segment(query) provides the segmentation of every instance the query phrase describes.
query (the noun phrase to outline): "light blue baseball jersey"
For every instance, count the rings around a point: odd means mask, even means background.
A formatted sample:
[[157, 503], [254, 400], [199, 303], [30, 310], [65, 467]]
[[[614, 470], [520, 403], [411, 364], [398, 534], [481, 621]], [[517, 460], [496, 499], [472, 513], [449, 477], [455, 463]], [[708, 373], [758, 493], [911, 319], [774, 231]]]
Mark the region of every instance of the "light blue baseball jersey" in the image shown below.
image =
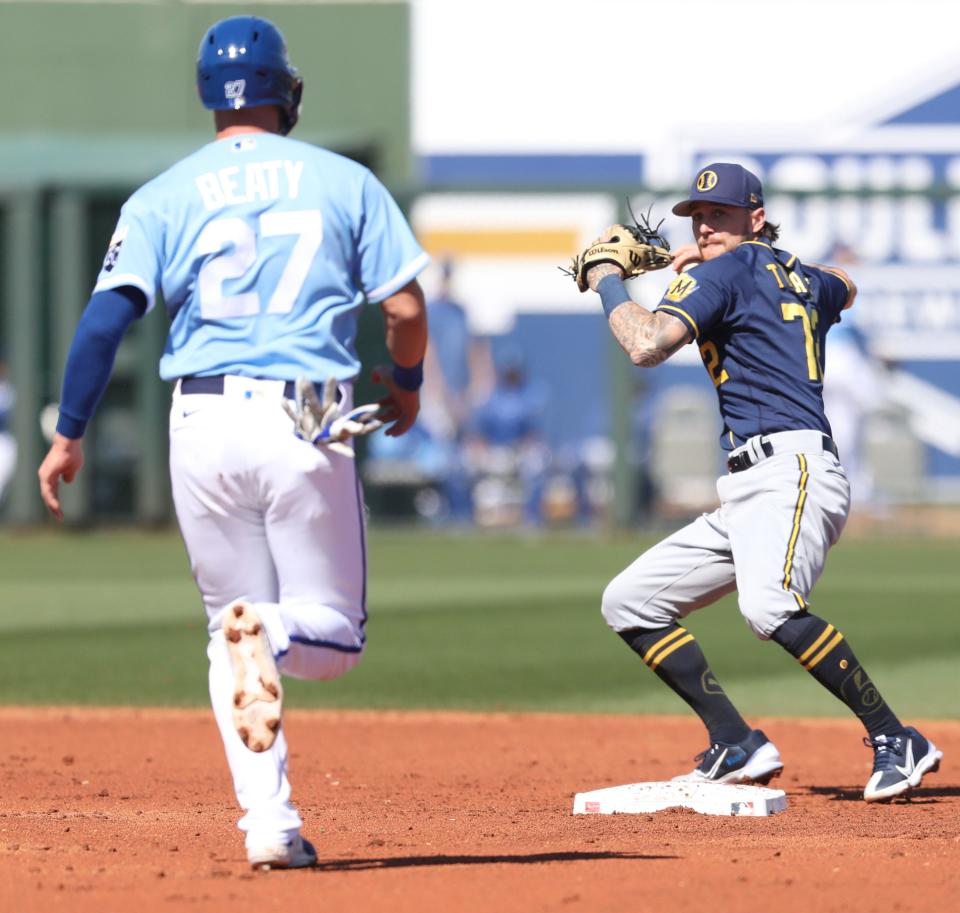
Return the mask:
[[289, 380], [297, 377], [353, 379], [361, 369], [354, 345], [360, 308], [365, 300], [378, 303], [399, 290], [419, 274], [429, 262], [394, 200], [368, 169], [342, 156], [292, 139], [271, 134], [254, 133], [211, 142], [135, 192], [124, 205], [94, 291], [131, 285], [144, 291], [150, 308], [160, 290], [172, 323], [159, 370], [162, 379], [223, 374]]

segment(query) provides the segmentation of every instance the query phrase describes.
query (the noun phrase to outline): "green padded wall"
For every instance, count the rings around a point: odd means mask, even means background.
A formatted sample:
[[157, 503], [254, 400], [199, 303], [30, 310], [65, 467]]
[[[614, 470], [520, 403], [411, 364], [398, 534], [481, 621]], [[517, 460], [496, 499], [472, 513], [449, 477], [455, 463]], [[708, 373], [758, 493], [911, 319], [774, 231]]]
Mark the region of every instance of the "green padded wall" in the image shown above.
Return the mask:
[[194, 74], [197, 49], [205, 28], [219, 19], [238, 13], [253, 13], [273, 20], [285, 34], [291, 59], [306, 80], [299, 137], [351, 136], [378, 150], [377, 172], [389, 183], [402, 182], [409, 177], [409, 10], [406, 3], [285, 3], [235, 4], [149, 0], [101, 3], [28, 1], [0, 3], [0, 83], [6, 87], [0, 136], [58, 133], [105, 135], [196, 133], [201, 140], [210, 134], [211, 118], [195, 97]]

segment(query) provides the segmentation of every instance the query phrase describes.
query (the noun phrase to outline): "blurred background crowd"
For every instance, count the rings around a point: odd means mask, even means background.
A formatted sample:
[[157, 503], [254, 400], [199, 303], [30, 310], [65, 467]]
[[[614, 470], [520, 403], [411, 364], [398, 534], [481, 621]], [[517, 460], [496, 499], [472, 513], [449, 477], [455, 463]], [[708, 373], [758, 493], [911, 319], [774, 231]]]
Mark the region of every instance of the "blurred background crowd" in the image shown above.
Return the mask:
[[[568, 436], [564, 426], [573, 422], [568, 410], [590, 409], [603, 386], [580, 364], [563, 363], [538, 374], [525, 347], [539, 342], [516, 332], [491, 337], [474, 332], [457, 286], [455, 261], [444, 259], [436, 267], [428, 308], [431, 338], [426, 362], [421, 416], [413, 432], [401, 438], [370, 437], [362, 470], [379, 515], [414, 518], [433, 525], [504, 527], [580, 526], [610, 522], [614, 496], [615, 439], [603, 434]], [[882, 519], [910, 482], [908, 475], [922, 473], [922, 440], [910, 430], [911, 413], [887, 391], [895, 363], [872, 354], [865, 334], [851, 323], [834, 326], [829, 337], [828, 370], [824, 385], [825, 404], [850, 480], [857, 512]], [[714, 480], [723, 471], [715, 395], [708, 382], [651, 385], [640, 370], [633, 372], [629, 411], [629, 470], [633, 475], [633, 515], [637, 522], [707, 509], [715, 499]], [[579, 376], [582, 396], [555, 403], [553, 376], [559, 371]], [[849, 254], [839, 250], [836, 262], [850, 266]], [[626, 358], [611, 345], [607, 357]]]
[[[737, 15], [721, 16], [708, 0], [677, 0], [677, 16], [711, 25], [687, 36], [684, 53], [693, 57], [739, 40], [740, 22], [780, 15], [797, 48], [815, 42], [825, 60], [841, 54], [851, 62], [841, 93], [829, 68], [788, 68], [755, 85], [749, 112], [739, 92], [716, 91], [706, 105], [695, 69], [680, 64], [668, 41], [644, 49], [647, 70], [663, 74], [675, 103], [660, 106], [656, 118], [625, 119], [612, 98], [589, 96], [592, 74], [635, 52], [630, 35], [613, 35], [602, 45], [584, 41], [567, 24], [581, 7], [568, 0], [548, 5], [492, 0], [467, 30], [457, 5], [435, 0], [386, 3], [244, 4], [280, 25], [305, 80], [305, 104], [296, 135], [372, 166], [400, 202], [434, 262], [425, 278], [431, 332], [419, 425], [402, 439], [371, 435], [357, 453], [372, 519], [436, 525], [531, 528], [637, 524], [696, 514], [716, 503], [715, 479], [723, 470], [715, 392], [692, 345], [654, 371], [633, 368], [612, 340], [594, 295], [581, 295], [557, 269], [609, 224], [650, 207], [674, 245], [689, 240], [689, 225], [668, 212], [703, 161], [740, 161], [764, 179], [768, 214], [782, 225], [783, 246], [807, 260], [843, 265], [862, 289], [856, 307], [828, 337], [825, 393], [827, 412], [853, 487], [855, 513], [883, 519], [905, 505], [960, 506], [960, 70], [951, 36], [926, 29], [924, 12], [936, 0], [917, 0], [911, 18], [854, 43], [864, 24], [853, 3], [831, 7], [832, 30], [756, 0], [735, 0]], [[0, 444], [0, 516], [13, 525], [44, 522], [35, 480], [59, 394], [61, 366], [123, 200], [130, 191], [211, 137], [208, 114], [195, 102], [195, 37], [224, 13], [223, 4], [203, 0], [93, 3], [7, 0], [0, 73], [13, 86], [0, 136]], [[169, 390], [156, 377], [167, 324], [159, 307], [129, 333], [87, 443], [88, 472], [65, 492], [67, 515], [78, 521], [169, 523], [171, 516], [165, 452]], [[365, 366], [377, 364], [383, 354], [374, 350], [376, 308], [367, 308], [357, 343]], [[668, 281], [649, 275], [630, 286], [636, 300], [653, 307]], [[620, 0], [596, 0], [594, 17], [617, 17]], [[922, 63], [892, 52], [914, 41], [927, 49]], [[377, 397], [377, 388], [361, 381], [357, 401]], [[878, 75], [871, 54], [888, 61]], [[589, 124], [570, 114], [590, 110]]]

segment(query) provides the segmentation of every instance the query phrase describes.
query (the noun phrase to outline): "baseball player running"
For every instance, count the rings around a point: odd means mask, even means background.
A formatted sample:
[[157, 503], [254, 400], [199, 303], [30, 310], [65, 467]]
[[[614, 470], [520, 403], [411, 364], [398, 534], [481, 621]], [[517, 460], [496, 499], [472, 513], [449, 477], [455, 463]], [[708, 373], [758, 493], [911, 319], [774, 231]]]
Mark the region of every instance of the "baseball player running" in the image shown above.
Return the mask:
[[[302, 87], [277, 27], [260, 17], [238, 16], [214, 24], [202, 38], [196, 70], [202, 105], [214, 111], [216, 139], [135, 192], [124, 206], [89, 303], [81, 319], [67, 360], [57, 434], [39, 470], [42, 498], [59, 518], [58, 482], [72, 480], [83, 464], [82, 437], [109, 378], [117, 346], [129, 325], [152, 308], [160, 291], [171, 324], [159, 374], [174, 385], [170, 418], [170, 470], [177, 517], [209, 621], [209, 691], [240, 806], [249, 862], [260, 869], [306, 867], [317, 860], [291, 796], [281, 712], [281, 673], [307, 679], [333, 679], [355, 667], [364, 649], [366, 553], [362, 495], [350, 439], [388, 423], [387, 435], [406, 433], [417, 416], [427, 328], [423, 295], [415, 278], [428, 262], [392, 197], [367, 169], [345, 158], [286, 137], [297, 121]], [[352, 410], [352, 382], [361, 368], [353, 345], [363, 301], [379, 302], [385, 318], [386, 345], [395, 365], [373, 372], [388, 391], [380, 403]]]
[[601, 243], [578, 260], [581, 284], [598, 291], [613, 334], [636, 366], [655, 367], [688, 342], [695, 341], [718, 395], [729, 472], [716, 483], [721, 505], [650, 549], [612, 580], [603, 594], [602, 613], [609, 626], [702, 718], [710, 741], [687, 779], [720, 782], [770, 782], [784, 767], [778, 750], [762, 731], [751, 728], [725, 694], [692, 634], [680, 624], [684, 617], [737, 589], [740, 611], [757, 637], [776, 641], [863, 722], [874, 754], [873, 770], [862, 795], [868, 801], [886, 801], [918, 785], [925, 773], [937, 770], [942, 753], [913, 727], [904, 726], [881, 696], [842, 633], [812, 611], [808, 597], [822, 571], [827, 552], [840, 536], [849, 509], [849, 487], [823, 410], [822, 394], [826, 332], [853, 303], [857, 289], [842, 270], [800, 263], [796, 256], [774, 247], [780, 229], [765, 219], [761, 181], [738, 164], [714, 163], [698, 172], [688, 198], [672, 208], [675, 215], [691, 217], [695, 243], [677, 249], [672, 265], [678, 274], [652, 313], [630, 299], [622, 280], [625, 271], [611, 261], [590, 265], [610, 253]]

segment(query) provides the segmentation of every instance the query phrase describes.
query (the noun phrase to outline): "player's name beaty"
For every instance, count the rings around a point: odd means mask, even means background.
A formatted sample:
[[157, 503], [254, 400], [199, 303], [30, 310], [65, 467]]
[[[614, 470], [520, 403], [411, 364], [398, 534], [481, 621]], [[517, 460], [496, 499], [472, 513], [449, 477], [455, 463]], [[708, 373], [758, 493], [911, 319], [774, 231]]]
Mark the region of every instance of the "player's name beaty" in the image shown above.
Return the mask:
[[297, 199], [304, 166], [304, 161], [272, 160], [260, 162], [250, 162], [242, 166], [231, 166], [198, 175], [195, 182], [206, 210], [214, 211], [231, 205], [274, 200], [284, 196], [289, 199]]

